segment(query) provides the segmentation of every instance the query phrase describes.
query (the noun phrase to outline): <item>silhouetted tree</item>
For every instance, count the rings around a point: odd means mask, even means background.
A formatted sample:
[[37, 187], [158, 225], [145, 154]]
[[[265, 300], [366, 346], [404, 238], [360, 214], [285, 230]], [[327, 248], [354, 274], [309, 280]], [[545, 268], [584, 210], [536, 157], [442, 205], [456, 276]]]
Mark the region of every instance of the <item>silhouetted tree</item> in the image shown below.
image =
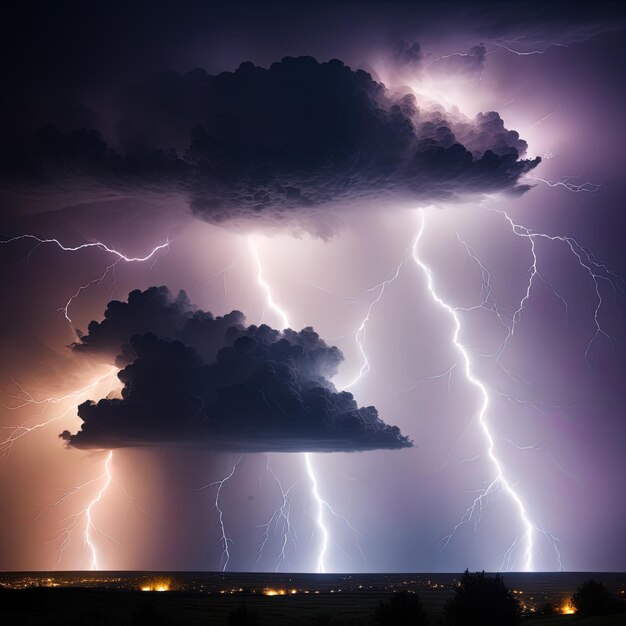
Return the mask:
[[426, 626], [429, 622], [420, 599], [416, 594], [405, 591], [393, 593], [388, 602], [381, 602], [375, 614], [375, 619], [376, 623], [382, 626]]
[[237, 608], [232, 610], [228, 613], [227, 622], [228, 626], [258, 626], [260, 622], [257, 611], [249, 608], [245, 603], [241, 603]]
[[615, 608], [615, 599], [605, 585], [592, 579], [589, 579], [581, 584], [572, 598], [571, 602], [579, 616], [585, 617], [592, 616], [605, 615], [611, 613]]
[[505, 585], [501, 576], [497, 575], [493, 577], [486, 576], [484, 572], [470, 574], [467, 569], [455, 591], [454, 597], [449, 600], [445, 609], [445, 624], [449, 626], [513, 626], [519, 623], [521, 616], [521, 607], [511, 591]]

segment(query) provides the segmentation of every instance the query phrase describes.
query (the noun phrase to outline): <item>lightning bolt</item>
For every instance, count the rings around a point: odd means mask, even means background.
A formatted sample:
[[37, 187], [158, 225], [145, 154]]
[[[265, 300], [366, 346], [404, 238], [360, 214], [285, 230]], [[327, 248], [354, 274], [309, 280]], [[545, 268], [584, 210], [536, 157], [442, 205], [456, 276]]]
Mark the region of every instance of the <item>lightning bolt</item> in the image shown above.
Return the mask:
[[557, 113], [562, 108], [566, 101], [562, 101], [556, 108], [532, 124], [530, 125], [532, 126], [536, 126], [540, 125], [545, 121]]
[[327, 505], [326, 501], [321, 497], [319, 493], [317, 480], [311, 459], [311, 453], [303, 453], [305, 465], [311, 484], [311, 493], [317, 505], [317, 515], [316, 522], [320, 532], [321, 537], [321, 541], [317, 559], [317, 565], [316, 569], [317, 573], [326, 573], [325, 557], [328, 549], [329, 537], [329, 532], [325, 522], [325, 517], [324, 512]]
[[[551, 532], [532, 523], [520, 495], [507, 478], [496, 450], [487, 419], [490, 400], [488, 388], [474, 375], [469, 351], [460, 343], [461, 323], [458, 312], [482, 308], [495, 314], [507, 331], [506, 337], [495, 354], [481, 356], [496, 356], [499, 367], [516, 382], [521, 382], [500, 364], [500, 360], [510, 340], [517, 331], [524, 311], [529, 303], [537, 281], [542, 281], [563, 304], [567, 315], [568, 303], [554, 286], [545, 279], [540, 270], [538, 243], [544, 241], [564, 245], [580, 268], [590, 279], [595, 297], [593, 316], [595, 329], [590, 338], [584, 356], [587, 361], [594, 342], [602, 336], [611, 341], [619, 341], [600, 324], [600, 316], [604, 303], [602, 285], [607, 285], [612, 291], [615, 303], [619, 294], [624, 293], [624, 279], [610, 270], [606, 263], [597, 259], [590, 250], [572, 237], [537, 232], [517, 223], [504, 211], [498, 210], [510, 227], [512, 234], [528, 241], [531, 260], [525, 290], [515, 310], [509, 314], [503, 311], [494, 298], [490, 273], [471, 247], [457, 234], [457, 238], [468, 254], [480, 267], [482, 279], [482, 302], [474, 307], [453, 307], [442, 300], [435, 288], [431, 270], [419, 256], [419, 245], [425, 229], [425, 215], [423, 209], [420, 213], [420, 226], [413, 250], [413, 258], [426, 276], [428, 289], [434, 301], [449, 314], [454, 324], [452, 343], [464, 362], [466, 379], [478, 390], [482, 399], [478, 415], [483, 434], [487, 443], [487, 453], [495, 472], [495, 477], [485, 489], [480, 490], [450, 534], [443, 538], [440, 543], [444, 547], [448, 544], [458, 529], [473, 520], [476, 525], [481, 519], [488, 496], [500, 487], [508, 493], [518, 511], [522, 532], [507, 549], [502, 559], [501, 568], [508, 569], [513, 566], [515, 554], [520, 545], [524, 544], [524, 567], [528, 570], [532, 569], [533, 559], [533, 538], [536, 533], [542, 534], [550, 543], [556, 554], [559, 570], [564, 568], [558, 544], [560, 539]], [[520, 450], [541, 450], [559, 471], [577, 482], [548, 450], [537, 444], [521, 446], [507, 439], [508, 443]], [[524, 400], [494, 390], [496, 394], [505, 399], [540, 410], [547, 408], [566, 410], [562, 405], [547, 405], [531, 400]], [[575, 193], [582, 191], [595, 192], [596, 188], [563, 187]], [[425, 380], [443, 378], [449, 371], [428, 377], [414, 385], [412, 389]]]
[[113, 451], [108, 451], [104, 462], [103, 471], [96, 477], [68, 490], [56, 501], [44, 507], [33, 520], [37, 519], [47, 510], [63, 503], [67, 500], [95, 483], [102, 482], [101, 487], [86, 507], [60, 520], [63, 526], [61, 532], [47, 543], [59, 542], [59, 547], [57, 553], [57, 561], [55, 567], [57, 569], [65, 551], [69, 546], [74, 531], [82, 525], [83, 529], [82, 534], [86, 551], [90, 554], [90, 570], [100, 570], [100, 560], [97, 547], [92, 532], [97, 532], [109, 540], [119, 544], [116, 540], [97, 527], [93, 519], [94, 508], [102, 499], [113, 479], [111, 472], [111, 464], [113, 456]]
[[495, 442], [490, 430], [487, 418], [487, 413], [490, 403], [490, 397], [487, 388], [474, 374], [469, 352], [460, 341], [461, 323], [457, 310], [442, 299], [436, 290], [431, 269], [419, 256], [419, 246], [424, 233], [426, 223], [424, 209], [419, 210], [420, 223], [417, 235], [414, 241], [412, 256], [416, 264], [422, 271], [426, 280], [427, 289], [433, 300], [450, 317], [453, 327], [451, 342], [460, 357], [467, 382], [477, 391], [480, 399], [478, 410], [478, 418], [487, 446], [487, 455], [493, 468], [495, 476], [486, 489], [482, 490], [449, 535], [442, 540], [444, 546], [448, 544], [458, 528], [467, 523], [478, 513], [480, 519], [486, 499], [497, 487], [501, 487], [509, 496], [518, 512], [522, 529], [522, 538], [516, 538], [507, 552], [511, 554], [520, 543], [524, 543], [524, 569], [531, 572], [533, 568], [533, 537], [535, 528], [528, 515], [525, 504], [506, 476], [501, 462], [496, 453]]
[[[590, 339], [584, 355], [587, 360], [593, 344], [601, 335], [612, 342], [618, 339], [609, 334], [600, 323], [599, 316], [604, 302], [600, 285], [603, 282], [608, 284], [616, 298], [618, 290], [623, 290], [625, 280], [610, 270], [606, 263], [598, 260], [591, 252], [572, 237], [560, 235], [551, 235], [541, 232], [537, 232], [518, 224], [504, 211], [496, 211], [502, 214], [509, 224], [514, 235], [527, 240], [530, 245], [532, 261], [526, 293], [514, 317], [515, 326], [518, 322], [524, 305], [530, 298], [534, 276], [540, 275], [538, 269], [538, 262], [535, 245], [537, 240], [544, 240], [564, 244], [573, 256], [580, 267], [588, 276], [592, 282], [596, 300], [593, 315], [595, 330]], [[515, 332], [513, 327], [511, 335]]]
[[[317, 560], [317, 571], [320, 573], [326, 573], [325, 559], [328, 548], [330, 533], [325, 521], [324, 509], [326, 507], [332, 510], [324, 499], [320, 495], [318, 482], [313, 465], [310, 452], [302, 454], [306, 471], [311, 483], [311, 496], [316, 503], [318, 512], [316, 521], [321, 537]], [[248, 236], [248, 242], [257, 270], [257, 281], [259, 286], [265, 294], [267, 307], [273, 311], [282, 321], [282, 329], [289, 328], [289, 322], [287, 314], [276, 302], [273, 298], [271, 288], [264, 278], [259, 254], [252, 236]]]
[[577, 193], [585, 192], [588, 193], [595, 193], [600, 189], [601, 185], [587, 181], [583, 182], [575, 182], [579, 178], [576, 176], [565, 176], [556, 181], [550, 181], [528, 173], [527, 177], [531, 180], [539, 182], [553, 188], [563, 188], [570, 192]]
[[512, 54], [519, 56], [526, 56], [541, 55], [547, 53], [549, 49], [553, 47], [565, 48], [569, 47], [567, 45], [559, 43], [550, 43], [543, 49], [536, 49], [528, 51], [519, 51], [514, 49], [507, 45], [499, 45], [498, 50], [504, 50]]
[[[20, 241], [31, 241], [35, 244], [23, 259], [27, 262], [35, 251], [42, 245], [50, 245], [56, 247], [65, 253], [72, 253], [90, 249], [96, 249], [113, 256], [115, 260], [105, 268], [103, 274], [81, 286], [59, 310], [70, 324], [73, 324], [69, 314], [69, 307], [84, 291], [93, 285], [100, 285], [110, 273], [113, 277], [113, 288], [115, 284], [115, 269], [119, 263], [142, 263], [152, 260], [149, 272], [158, 259], [158, 253], [164, 249], [167, 254], [171, 243], [168, 235], [165, 242], [156, 246], [145, 256], [129, 256], [99, 241], [85, 243], [75, 246], [68, 246], [55, 238], [43, 238], [30, 233], [16, 236], [1, 235], [0, 244], [7, 245]], [[92, 536], [93, 532], [97, 531], [112, 541], [116, 541], [104, 533], [94, 524], [93, 515], [94, 509], [101, 500], [113, 479], [110, 470], [113, 452], [109, 451], [104, 463], [103, 473], [97, 479], [104, 479], [103, 484], [86, 508], [71, 515], [62, 520], [64, 524], [62, 532], [55, 540], [60, 540], [57, 565], [69, 543], [72, 532], [84, 521], [83, 539], [86, 547], [91, 556], [90, 569], [98, 571], [100, 561], [96, 544]], [[72, 406], [61, 414], [33, 425], [27, 425], [26, 421], [17, 426], [2, 427], [11, 431], [8, 437], [0, 443], [0, 459], [6, 459], [14, 444], [17, 440], [62, 418], [74, 407]], [[43, 405], [43, 413], [48, 405], [79, 397], [114, 374], [118, 370], [114, 368], [101, 379], [76, 392], [58, 398], [52, 397], [41, 400], [37, 400], [20, 385], [14, 381], [22, 396], [12, 396], [19, 399], [20, 404], [5, 408], [16, 409], [28, 405]], [[73, 489], [60, 499], [59, 503], [97, 481], [93, 479]]]
[[219, 566], [222, 572], [226, 571], [230, 558], [230, 547], [233, 543], [227, 534], [224, 519], [224, 514], [220, 504], [220, 498], [224, 485], [233, 477], [242, 458], [242, 455], [238, 455], [235, 459], [230, 473], [220, 480], [214, 481], [196, 489], [197, 492], [217, 485], [217, 487], [214, 504], [215, 508], [218, 513], [218, 517], [221, 535], [218, 541], [222, 546], [223, 551], [220, 560]]
[[2, 402], [0, 406], [12, 411], [21, 409], [30, 406], [42, 406], [42, 410], [37, 414], [30, 416], [20, 424], [0, 427], [4, 430], [10, 431], [7, 437], [0, 442], [0, 461], [6, 461], [15, 443], [22, 438], [47, 426], [61, 419], [71, 411], [75, 409], [74, 403], [61, 412], [47, 419], [41, 419], [37, 423], [29, 425], [27, 422], [35, 417], [41, 418], [49, 406], [53, 406], [69, 400], [77, 400], [85, 397], [96, 387], [113, 378], [117, 372], [117, 368], [112, 367], [106, 374], [80, 389], [62, 396], [52, 396], [41, 399], [37, 399], [18, 382], [7, 373], [8, 379], [19, 389], [19, 394], [3, 394], [7, 397], [17, 401], [17, 404], [8, 405]]
[[104, 466], [104, 474], [106, 478], [103, 485], [94, 498], [89, 504], [85, 511], [85, 525], [84, 538], [85, 542], [88, 547], [91, 554], [91, 559], [90, 570], [99, 570], [98, 555], [96, 546], [91, 535], [92, 530], [100, 530], [94, 525], [92, 514], [93, 509], [102, 499], [103, 495], [109, 486], [112, 480], [110, 466], [113, 456], [113, 451], [109, 450]]
[[296, 543], [296, 535], [290, 521], [290, 506], [289, 495], [296, 483], [295, 482], [285, 491], [280, 480], [270, 466], [268, 455], [266, 466], [266, 471], [271, 475], [281, 494], [281, 500], [279, 506], [273, 511], [272, 515], [267, 523], [261, 526], [264, 530], [261, 543], [259, 547], [257, 562], [261, 559], [265, 547], [269, 540], [270, 531], [273, 524], [275, 532], [280, 524], [280, 530], [282, 537], [278, 559], [275, 571], [278, 572], [279, 568], [287, 561], [286, 550], [290, 537], [295, 545]]
[[5, 245], [20, 241], [32, 241], [36, 243], [23, 259], [27, 261], [40, 246], [48, 244], [55, 246], [64, 252], [77, 252], [89, 249], [97, 249], [115, 257], [115, 261], [106, 267], [103, 273], [98, 277], [89, 281], [81, 286], [77, 290], [58, 311], [62, 312], [68, 323], [73, 324], [69, 314], [69, 309], [73, 301], [77, 299], [83, 291], [94, 285], [99, 286], [110, 273], [113, 277], [112, 289], [115, 284], [115, 268], [120, 262], [131, 263], [142, 263], [154, 259], [151, 270], [157, 260], [156, 256], [159, 251], [164, 250], [169, 251], [170, 241], [168, 237], [164, 243], [156, 246], [147, 254], [141, 257], [131, 257], [99, 241], [85, 243], [75, 246], [67, 246], [55, 238], [43, 238], [31, 233], [10, 237], [3, 234], [0, 243]]
[[383, 281], [377, 285], [367, 290], [368, 292], [372, 292], [377, 294], [370, 303], [365, 316], [361, 322], [355, 333], [355, 340], [362, 359], [362, 365], [357, 375], [349, 382], [341, 387], [342, 390], [346, 390], [353, 386], [369, 372], [370, 368], [369, 360], [365, 350], [366, 328], [373, 310], [377, 304], [381, 301], [387, 287], [397, 279], [404, 263], [404, 258], [397, 267], [395, 273], [389, 278]]
[[271, 288], [264, 278], [260, 258], [252, 234], [248, 238], [249, 247], [257, 269], [257, 283], [265, 294], [267, 307], [275, 313], [279, 318], [281, 322], [281, 328], [286, 329], [290, 327], [288, 317], [285, 311], [274, 301]]

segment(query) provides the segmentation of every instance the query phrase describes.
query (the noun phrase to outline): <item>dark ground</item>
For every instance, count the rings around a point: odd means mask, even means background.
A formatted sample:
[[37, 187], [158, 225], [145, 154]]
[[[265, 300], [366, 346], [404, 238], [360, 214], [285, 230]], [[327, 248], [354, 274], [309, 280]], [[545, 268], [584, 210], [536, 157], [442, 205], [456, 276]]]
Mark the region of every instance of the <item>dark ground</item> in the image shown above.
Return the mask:
[[[235, 595], [203, 594], [176, 591], [164, 593], [150, 593], [105, 589], [47, 588], [33, 588], [18, 590], [0, 590], [0, 622], [4, 625], [70, 626], [79, 625], [97, 626], [106, 625], [135, 626], [228, 625], [228, 614], [244, 602], [249, 609], [258, 611], [259, 624], [271, 626], [303, 624], [318, 626], [335, 625], [366, 626], [373, 623], [372, 617], [380, 601], [389, 597], [388, 593], [360, 593], [303, 595], [268, 597], [257, 594], [240, 593]], [[626, 620], [624, 615], [584, 620], [566, 615], [544, 618], [528, 617], [525, 624], [540, 626], [624, 626]], [[435, 624], [451, 591], [437, 592], [425, 590], [420, 596]]]

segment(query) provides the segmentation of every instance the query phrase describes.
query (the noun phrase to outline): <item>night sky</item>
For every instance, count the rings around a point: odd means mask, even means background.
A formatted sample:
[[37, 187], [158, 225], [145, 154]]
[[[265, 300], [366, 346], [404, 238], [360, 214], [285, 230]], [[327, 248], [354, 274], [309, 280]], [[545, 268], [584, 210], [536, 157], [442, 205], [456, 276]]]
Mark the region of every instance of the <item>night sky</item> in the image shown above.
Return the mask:
[[511, 570], [625, 571], [626, 468], [624, 182], [624, 14], [620, 3], [441, 2], [267, 3], [154, 2], [24, 3], [10, 7], [2, 19], [0, 169], [2, 306], [0, 310], [0, 570], [93, 569], [343, 572]]

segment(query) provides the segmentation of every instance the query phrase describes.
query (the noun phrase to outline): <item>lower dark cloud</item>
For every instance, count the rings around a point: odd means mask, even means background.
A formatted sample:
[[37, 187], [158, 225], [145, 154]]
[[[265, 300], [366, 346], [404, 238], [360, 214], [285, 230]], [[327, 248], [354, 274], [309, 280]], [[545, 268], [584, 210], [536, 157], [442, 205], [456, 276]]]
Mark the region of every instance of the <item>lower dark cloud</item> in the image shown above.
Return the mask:
[[[538, 164], [540, 159], [523, 159], [527, 146], [515, 131], [506, 129], [495, 111], [470, 119], [431, 104], [418, 102], [412, 94], [391, 92], [362, 70], [354, 71], [337, 59], [321, 64], [311, 57], [285, 58], [266, 69], [245, 62], [235, 71], [212, 75], [198, 69], [188, 73], [160, 72], [123, 89], [113, 135], [84, 127], [65, 132], [51, 125], [9, 139], [0, 153], [1, 167], [12, 183], [34, 181], [56, 190], [71, 180], [75, 190], [79, 181], [130, 194], [149, 190], [184, 195], [195, 215], [214, 224], [261, 221], [275, 226], [295, 221], [304, 226], [316, 214], [371, 202], [406, 201], [424, 202], [506, 190], [525, 190], [518, 178]], [[397, 53], [419, 62], [420, 49], [406, 44]]]
[[[337, 391], [331, 381], [344, 357], [337, 347], [327, 345], [310, 326], [298, 332], [288, 329], [282, 332], [263, 325], [245, 327], [242, 313], [236, 312], [217, 319], [207, 312], [195, 311], [182, 292], [175, 299], [165, 287], [130, 293], [128, 303], [109, 302], [105, 321], [90, 324], [89, 333], [74, 350], [109, 356], [117, 350], [124, 352], [121, 360], [128, 363], [118, 376], [124, 385], [121, 399], [107, 399], [80, 404], [78, 413], [84, 424], [75, 435], [65, 430], [60, 436], [75, 448], [98, 448], [178, 446], [246, 452], [354, 451], [411, 447], [412, 443], [398, 428], [384, 423], [373, 406], [359, 407], [350, 393]], [[156, 336], [154, 329], [166, 334], [167, 338]]]
[[99, 322], [94, 320], [89, 324], [87, 333], [81, 336], [79, 341], [71, 347], [77, 352], [115, 360], [117, 365], [121, 367], [133, 361], [133, 356], [130, 341], [133, 335], [151, 333], [166, 339], [179, 339], [188, 345], [192, 345], [204, 360], [212, 361], [223, 344], [227, 329], [244, 328], [245, 318], [241, 312], [233, 311], [223, 316], [214, 317], [211, 313], [195, 309], [184, 291], [180, 291], [175, 298], [166, 286], [148, 288], [144, 291], [136, 290], [129, 293], [127, 302], [114, 300], [109, 302], [104, 313], [104, 319]]

